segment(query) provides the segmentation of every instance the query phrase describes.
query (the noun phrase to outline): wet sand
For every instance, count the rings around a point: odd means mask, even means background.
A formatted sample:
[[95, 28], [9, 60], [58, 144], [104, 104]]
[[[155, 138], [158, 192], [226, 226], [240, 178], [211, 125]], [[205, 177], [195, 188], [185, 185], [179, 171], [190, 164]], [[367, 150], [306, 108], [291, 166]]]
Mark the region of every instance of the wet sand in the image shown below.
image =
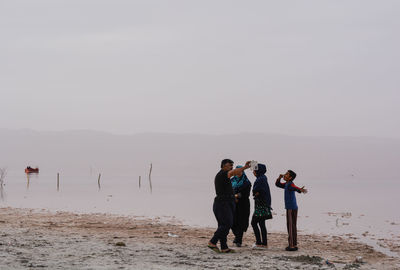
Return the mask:
[[[236, 248], [235, 254], [218, 254], [205, 247], [215, 228], [199, 228], [184, 226], [172, 219], [149, 219], [131, 216], [119, 216], [107, 214], [78, 214], [66, 212], [52, 212], [28, 209], [0, 208], [0, 269], [38, 269], [42, 268], [55, 269], [336, 269], [400, 269], [400, 260], [385, 255], [364, 244], [334, 236], [309, 235], [299, 232], [299, 252], [284, 252], [287, 242], [287, 235], [283, 233], [268, 233], [269, 248], [265, 250], [255, 250], [251, 248], [254, 238], [251, 227], [244, 237], [244, 247]], [[358, 256], [362, 256], [362, 262], [355, 261]], [[326, 265], [327, 259], [335, 265]], [[230, 233], [229, 244], [234, 239]]]

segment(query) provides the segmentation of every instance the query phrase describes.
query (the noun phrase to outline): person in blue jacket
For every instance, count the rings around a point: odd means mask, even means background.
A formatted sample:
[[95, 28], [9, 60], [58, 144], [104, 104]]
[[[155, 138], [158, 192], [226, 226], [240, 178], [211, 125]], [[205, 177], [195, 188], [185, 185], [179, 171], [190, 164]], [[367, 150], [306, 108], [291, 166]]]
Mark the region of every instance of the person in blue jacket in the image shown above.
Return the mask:
[[258, 163], [258, 169], [253, 171], [253, 174], [257, 177], [254, 183], [252, 193], [253, 191], [254, 201], [255, 201], [254, 210], [251, 223], [256, 239], [255, 246], [261, 248], [267, 248], [267, 232], [265, 222], [271, 212], [271, 198], [270, 189], [268, 184], [268, 180], [265, 174], [267, 170], [266, 165]]
[[[307, 193], [307, 189], [304, 188], [304, 186], [301, 188], [297, 187], [292, 181], [296, 178], [296, 174], [293, 170], [288, 170], [285, 174], [281, 174], [276, 181], [275, 185], [280, 188], [284, 189], [284, 197], [286, 213], [287, 224], [288, 238], [288, 242], [289, 246], [286, 247], [286, 251], [298, 251], [297, 242], [297, 223], [298, 207], [296, 199], [295, 192], [302, 193]], [[284, 179], [285, 183], [281, 183], [282, 178]]]

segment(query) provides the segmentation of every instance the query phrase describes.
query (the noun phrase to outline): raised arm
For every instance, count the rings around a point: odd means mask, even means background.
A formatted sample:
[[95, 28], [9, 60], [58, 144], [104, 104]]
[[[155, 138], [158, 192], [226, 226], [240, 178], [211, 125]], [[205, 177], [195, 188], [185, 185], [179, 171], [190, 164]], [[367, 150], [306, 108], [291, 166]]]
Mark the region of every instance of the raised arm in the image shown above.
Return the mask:
[[304, 188], [304, 186], [301, 188], [297, 187], [294, 183], [291, 183], [289, 186], [289, 190], [298, 192], [299, 193], [307, 193], [307, 189]]
[[244, 170], [248, 169], [249, 167], [250, 169], [250, 161], [247, 161], [244, 167], [241, 168], [237, 168], [229, 171], [228, 174], [228, 178], [230, 178], [234, 176], [237, 176], [244, 172]]
[[283, 177], [282, 173], [277, 179], [275, 183], [276, 186], [283, 189], [285, 188], [285, 183], [281, 183], [281, 181], [280, 181]]

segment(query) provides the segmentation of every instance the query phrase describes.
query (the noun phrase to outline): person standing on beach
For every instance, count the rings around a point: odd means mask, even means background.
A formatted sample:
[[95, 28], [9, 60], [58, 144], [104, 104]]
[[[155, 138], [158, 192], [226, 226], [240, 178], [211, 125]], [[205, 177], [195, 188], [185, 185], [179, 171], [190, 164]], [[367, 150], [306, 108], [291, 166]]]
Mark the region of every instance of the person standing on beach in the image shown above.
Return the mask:
[[[249, 225], [250, 207], [250, 202], [249, 198], [251, 189], [251, 183], [244, 172], [241, 175], [235, 176], [231, 178], [232, 187], [234, 192], [235, 200], [235, 210], [233, 223], [232, 230], [235, 236], [235, 238], [233, 242], [237, 247], [241, 247], [243, 235], [245, 231], [246, 232]], [[235, 168], [241, 168], [244, 166], [238, 166]]]
[[254, 247], [259, 248], [267, 248], [267, 232], [265, 223], [266, 219], [272, 218], [271, 211], [271, 198], [270, 189], [268, 184], [268, 180], [265, 174], [267, 170], [266, 166], [263, 164], [258, 164], [258, 169], [253, 171], [253, 175], [257, 177], [252, 190], [255, 202], [254, 211], [251, 223], [256, 238], [256, 242]]
[[[247, 161], [244, 167], [233, 169], [234, 162], [228, 158], [221, 161], [221, 170], [217, 174], [214, 181], [216, 194], [213, 205], [213, 211], [217, 221], [218, 227], [208, 245], [208, 247], [217, 252], [228, 253], [235, 251], [227, 247], [227, 236], [233, 224], [233, 220], [235, 208], [234, 194], [230, 178], [241, 174], [250, 167], [250, 161]], [[220, 242], [221, 250], [218, 249], [217, 244], [218, 240]]]
[[[301, 188], [297, 187], [293, 182], [296, 177], [296, 173], [289, 169], [285, 174], [281, 174], [276, 181], [275, 185], [280, 188], [284, 189], [284, 197], [286, 213], [287, 224], [288, 238], [288, 242], [289, 246], [286, 247], [286, 251], [298, 251], [297, 242], [297, 223], [298, 207], [296, 199], [295, 192], [302, 193], [307, 193], [307, 189], [304, 188], [304, 186]], [[281, 183], [282, 177], [286, 183]]]

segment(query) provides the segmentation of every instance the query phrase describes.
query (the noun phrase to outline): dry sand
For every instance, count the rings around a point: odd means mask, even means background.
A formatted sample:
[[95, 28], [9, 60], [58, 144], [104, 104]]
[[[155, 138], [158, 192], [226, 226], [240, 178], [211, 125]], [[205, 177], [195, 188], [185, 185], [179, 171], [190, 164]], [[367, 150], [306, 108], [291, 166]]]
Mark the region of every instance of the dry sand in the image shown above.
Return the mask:
[[[265, 250], [255, 250], [251, 248], [254, 239], [252, 231], [248, 231], [244, 239], [244, 247], [235, 248], [237, 252], [233, 254], [218, 254], [205, 247], [215, 228], [198, 228], [183, 226], [174, 221], [164, 221], [139, 217], [116, 216], [107, 214], [78, 214], [66, 212], [52, 212], [27, 209], [0, 208], [0, 269], [37, 269], [41, 268], [56, 269], [336, 269], [400, 269], [400, 262], [398, 258], [392, 258], [376, 251], [366, 245], [336, 237], [299, 234], [299, 252], [284, 252], [288, 235], [280, 233], [268, 234], [269, 248]], [[354, 263], [357, 256], [363, 256], [363, 263]], [[326, 265], [326, 260], [333, 262], [334, 266]], [[231, 244], [232, 235], [228, 237]]]

